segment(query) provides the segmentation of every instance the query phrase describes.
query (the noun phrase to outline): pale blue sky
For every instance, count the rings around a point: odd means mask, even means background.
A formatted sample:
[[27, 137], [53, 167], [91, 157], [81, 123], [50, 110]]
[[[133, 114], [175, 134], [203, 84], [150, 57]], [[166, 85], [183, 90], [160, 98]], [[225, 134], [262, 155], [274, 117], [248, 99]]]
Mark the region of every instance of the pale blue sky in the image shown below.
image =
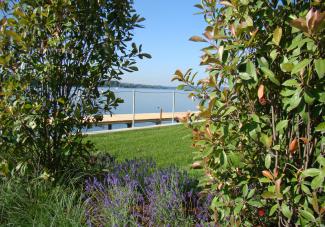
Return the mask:
[[152, 59], [139, 60], [137, 65], [140, 71], [122, 76], [122, 82], [149, 84], [158, 85], [177, 85], [175, 82], [171, 84], [171, 78], [176, 69], [180, 69], [184, 71], [190, 68], [200, 71], [201, 78], [204, 71], [199, 67], [200, 57], [203, 54], [199, 51], [204, 45], [189, 41], [189, 37], [202, 34], [206, 25], [202, 15], [193, 15], [199, 11], [193, 6], [201, 1], [199, 0], [135, 0], [135, 7], [137, 12], [147, 20], [142, 23], [146, 28], [136, 30], [134, 40], [138, 44], [143, 44], [143, 51], [152, 55]]

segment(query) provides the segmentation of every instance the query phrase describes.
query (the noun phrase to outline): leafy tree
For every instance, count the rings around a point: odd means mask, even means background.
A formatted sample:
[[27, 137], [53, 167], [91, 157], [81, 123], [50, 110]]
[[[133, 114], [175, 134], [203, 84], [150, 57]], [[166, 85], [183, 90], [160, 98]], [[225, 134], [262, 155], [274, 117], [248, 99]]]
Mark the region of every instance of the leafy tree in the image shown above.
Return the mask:
[[2, 147], [2, 158], [13, 159], [20, 166], [30, 164], [36, 169], [42, 170], [43, 168], [52, 173], [57, 173], [67, 168], [81, 167], [93, 145], [85, 141], [81, 130], [100, 120], [103, 112], [109, 112], [121, 102], [110, 90], [101, 93], [100, 87], [107, 83], [112, 79], [119, 80], [124, 71], [131, 72], [136, 71], [135, 59], [151, 56], [142, 52], [141, 47], [131, 42], [133, 37], [133, 31], [143, 19], [134, 10], [132, 0], [29, 0], [12, 1], [6, 0], [0, 2], [0, 8], [2, 12], [0, 35], [0, 64], [1, 80], [0, 89], [1, 94], [0, 107], [0, 143]]
[[201, 116], [205, 121], [200, 126], [192, 125], [195, 145], [198, 149], [198, 159], [206, 171], [206, 176], [201, 182], [217, 192], [211, 206], [214, 211], [214, 222], [224, 225], [237, 226], [273, 225], [284, 226], [300, 225], [305, 226], [320, 226], [324, 221], [325, 205], [324, 188], [325, 166], [324, 149], [325, 103], [325, 5], [322, 1], [258, 0], [230, 0], [232, 1], [203, 0], [201, 4], [195, 5], [201, 10], [208, 25], [203, 36], [192, 36], [191, 41], [207, 43], [201, 63], [207, 66], [208, 78], [201, 80], [196, 84], [192, 76], [192, 70], [185, 73], [176, 70], [174, 79], [195, 87], [197, 92], [192, 94], [201, 99]]

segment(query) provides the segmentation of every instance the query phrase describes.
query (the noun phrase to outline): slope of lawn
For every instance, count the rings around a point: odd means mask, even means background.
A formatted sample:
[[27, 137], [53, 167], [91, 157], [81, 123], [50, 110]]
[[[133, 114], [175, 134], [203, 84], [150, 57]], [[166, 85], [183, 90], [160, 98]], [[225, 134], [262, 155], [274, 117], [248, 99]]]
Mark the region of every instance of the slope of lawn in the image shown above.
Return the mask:
[[176, 125], [178, 126], [161, 127], [135, 130], [109, 133], [89, 136], [90, 141], [94, 142], [99, 152], [107, 152], [121, 161], [126, 159], [141, 158], [151, 158], [156, 162], [158, 167], [166, 167], [171, 165], [175, 165], [181, 169], [188, 170], [190, 165], [193, 161], [193, 154], [194, 148], [191, 147], [191, 131], [183, 125]]

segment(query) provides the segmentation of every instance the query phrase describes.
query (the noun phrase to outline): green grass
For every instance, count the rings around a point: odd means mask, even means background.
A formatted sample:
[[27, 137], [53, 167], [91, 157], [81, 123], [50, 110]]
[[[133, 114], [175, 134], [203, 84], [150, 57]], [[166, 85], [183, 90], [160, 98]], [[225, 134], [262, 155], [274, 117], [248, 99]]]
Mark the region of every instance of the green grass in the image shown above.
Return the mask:
[[191, 138], [191, 130], [182, 125], [176, 125], [178, 126], [163, 127], [117, 132], [89, 136], [89, 139], [94, 142], [99, 152], [106, 152], [117, 158], [120, 161], [127, 159], [140, 158], [151, 158], [156, 162], [158, 167], [166, 167], [171, 165], [175, 165], [180, 168], [186, 170], [190, 170], [190, 166], [193, 161], [193, 154], [194, 148], [190, 147], [192, 143]]
[[24, 182], [11, 179], [12, 180], [1, 182], [0, 180], [0, 226], [35, 226], [44, 227], [59, 226], [70, 227], [85, 226], [85, 207], [80, 195], [79, 189], [73, 188], [65, 188], [58, 186], [54, 186], [47, 182], [36, 181]]

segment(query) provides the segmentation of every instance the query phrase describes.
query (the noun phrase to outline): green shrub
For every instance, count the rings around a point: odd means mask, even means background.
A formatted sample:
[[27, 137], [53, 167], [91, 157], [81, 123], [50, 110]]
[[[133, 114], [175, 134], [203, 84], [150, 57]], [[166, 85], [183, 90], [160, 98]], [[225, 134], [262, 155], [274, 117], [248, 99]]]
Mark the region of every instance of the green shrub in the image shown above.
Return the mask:
[[48, 172], [58, 174], [67, 169], [82, 168], [88, 158], [89, 153], [93, 148], [91, 143], [85, 143], [82, 129], [101, 119], [101, 115], [104, 111], [109, 112], [121, 102], [110, 89], [101, 93], [99, 87], [105, 85], [112, 79], [119, 80], [121, 75], [126, 71], [131, 72], [136, 70], [135, 59], [151, 56], [142, 52], [141, 47], [129, 42], [133, 39], [133, 31], [143, 19], [134, 10], [132, 0], [107, 0], [103, 1], [53, 0], [49, 1], [37, 0], [31, 0], [13, 1], [5, 0], [0, 2], [1, 17], [0, 22], [0, 131], [1, 159], [8, 159], [13, 165], [17, 165], [29, 163], [32, 168], [40, 171], [44, 169]]
[[198, 153], [197, 157], [204, 165], [207, 175], [202, 181], [218, 193], [210, 206], [215, 210], [214, 221], [222, 225], [239, 226], [268, 225], [289, 226], [297, 225], [308, 226], [320, 226], [324, 221], [325, 205], [324, 188], [325, 166], [324, 152], [325, 110], [325, 10], [325, 4], [320, 1], [260, 0], [230, 0], [226, 1], [204, 0], [196, 6], [201, 10], [208, 25], [205, 30], [204, 37], [192, 36], [191, 41], [208, 43], [203, 50], [201, 65], [206, 65], [209, 76], [195, 84], [191, 69], [184, 74], [177, 70], [174, 79], [194, 87], [196, 91], [192, 95], [201, 99], [200, 116], [205, 120], [200, 127], [193, 126], [193, 134]]

